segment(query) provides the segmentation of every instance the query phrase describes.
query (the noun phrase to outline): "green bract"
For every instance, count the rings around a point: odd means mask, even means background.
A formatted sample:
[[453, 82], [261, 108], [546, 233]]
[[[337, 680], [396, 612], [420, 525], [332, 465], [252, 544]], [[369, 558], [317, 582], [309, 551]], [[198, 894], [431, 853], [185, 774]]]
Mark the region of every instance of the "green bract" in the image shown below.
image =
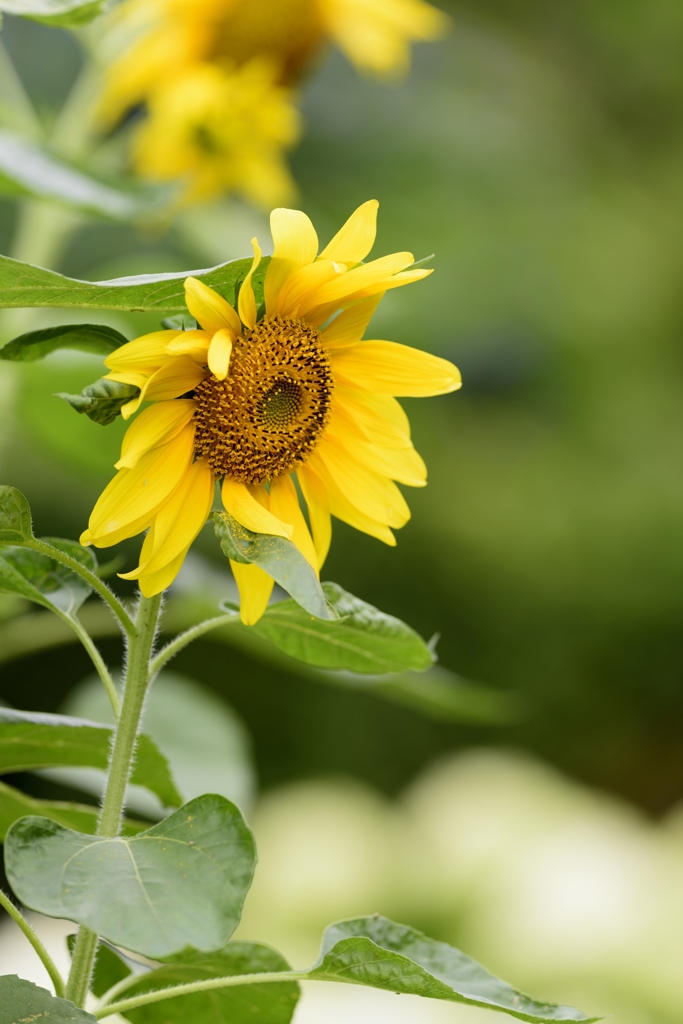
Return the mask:
[[245, 528], [225, 512], [213, 512], [214, 528], [224, 555], [235, 561], [255, 564], [268, 573], [285, 590], [292, 595], [300, 608], [319, 619], [336, 619], [336, 614], [329, 606], [314, 570], [295, 545], [286, 538], [253, 532]]

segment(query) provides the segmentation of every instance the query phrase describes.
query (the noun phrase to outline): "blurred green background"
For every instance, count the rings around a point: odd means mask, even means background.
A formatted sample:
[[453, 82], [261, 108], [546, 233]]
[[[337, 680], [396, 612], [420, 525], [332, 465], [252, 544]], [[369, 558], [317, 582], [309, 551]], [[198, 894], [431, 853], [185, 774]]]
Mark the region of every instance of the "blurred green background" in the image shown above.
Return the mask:
[[[442, 722], [369, 696], [282, 672], [215, 642], [201, 642], [172, 666], [228, 699], [249, 730], [262, 792], [309, 777], [341, 775], [395, 797], [437, 759], [473, 747], [514, 747], [656, 819], [683, 799], [683, 474], [680, 469], [683, 428], [683, 6], [673, 0], [472, 0], [442, 4], [453, 16], [453, 31], [442, 43], [416, 48], [413, 75], [395, 87], [364, 80], [335, 52], [328, 56], [302, 87], [306, 134], [292, 161], [301, 203], [325, 241], [360, 202], [375, 196], [381, 202], [377, 254], [410, 248], [418, 259], [435, 251], [436, 274], [417, 286], [388, 293], [371, 332], [452, 358], [464, 373], [461, 393], [405, 404], [431, 475], [428, 488], [408, 494], [413, 514], [394, 551], [337, 523], [325, 576], [430, 635], [438, 631], [441, 665], [518, 695], [524, 710], [516, 724], [488, 727]], [[0, 476], [28, 494], [40, 533], [77, 537], [116, 457], [122, 429], [98, 427], [50, 395], [78, 389], [99, 375], [96, 359], [58, 355], [39, 365], [0, 365]], [[232, 200], [184, 213], [168, 234], [83, 220], [53, 265], [66, 274], [91, 279], [205, 266], [248, 253], [252, 233], [267, 241], [267, 218]], [[3, 40], [43, 117], [51, 118], [79, 71], [79, 44], [65, 32], [6, 17]], [[17, 706], [55, 710], [90, 669], [85, 655], [65, 647], [0, 665], [0, 697]], [[7, 199], [0, 207], [0, 250], [12, 253], [17, 206]], [[44, 311], [5, 321], [4, 334], [70, 317]], [[632, 1021], [677, 1020], [646, 999]], [[133, 335], [151, 321], [106, 315], [99, 318]], [[202, 555], [222, 567], [216, 544], [208, 533], [199, 540]], [[114, 663], [118, 646], [111, 640], [102, 647]], [[135, 546], [123, 547], [132, 568]]]

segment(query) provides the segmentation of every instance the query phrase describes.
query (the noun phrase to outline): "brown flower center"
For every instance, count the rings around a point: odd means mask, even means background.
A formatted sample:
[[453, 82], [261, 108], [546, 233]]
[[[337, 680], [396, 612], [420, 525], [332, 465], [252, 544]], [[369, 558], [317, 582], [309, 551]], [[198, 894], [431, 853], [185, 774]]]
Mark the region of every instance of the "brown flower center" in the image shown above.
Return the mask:
[[274, 317], [260, 321], [247, 337], [237, 339], [233, 347], [228, 378], [221, 381], [210, 375], [195, 388], [196, 451], [207, 458], [218, 477], [227, 476], [245, 483], [255, 484], [287, 474], [300, 465], [317, 446], [329, 419], [333, 382], [330, 361], [320, 342], [318, 332], [304, 321]]

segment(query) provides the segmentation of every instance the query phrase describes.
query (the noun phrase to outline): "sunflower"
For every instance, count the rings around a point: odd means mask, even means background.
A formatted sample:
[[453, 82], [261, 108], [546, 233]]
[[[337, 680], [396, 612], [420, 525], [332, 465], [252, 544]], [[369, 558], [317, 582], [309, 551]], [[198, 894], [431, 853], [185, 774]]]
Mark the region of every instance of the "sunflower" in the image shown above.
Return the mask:
[[[248, 194], [249, 175], [243, 168], [248, 162], [257, 173], [256, 200], [267, 202], [280, 184], [280, 202], [290, 190], [280, 154], [297, 139], [298, 124], [291, 90], [329, 40], [333, 41], [360, 70], [387, 77], [403, 73], [409, 68], [411, 42], [437, 39], [449, 24], [445, 14], [422, 0], [258, 0], [127, 0], [113, 11], [117, 55], [109, 62], [97, 117], [107, 129], [144, 103], [147, 116], [135, 133], [133, 160], [136, 170], [157, 181], [190, 175], [189, 198], [205, 198], [224, 188], [240, 188]], [[244, 129], [252, 118], [252, 138]]]
[[[150, 597], [169, 586], [212, 509], [217, 479], [224, 509], [247, 530], [289, 538], [318, 573], [331, 545], [331, 515], [393, 547], [395, 530], [407, 522], [411, 514], [397, 483], [421, 488], [426, 482], [426, 466], [411, 444], [408, 418], [395, 396], [428, 396], [455, 391], [461, 384], [459, 372], [450, 362], [410, 347], [383, 340], [361, 340], [385, 291], [425, 278], [432, 271], [413, 268], [413, 254], [404, 251], [363, 263], [375, 241], [378, 202], [370, 200], [358, 208], [318, 256], [318, 238], [310, 219], [300, 211], [276, 208], [270, 216], [274, 248], [264, 279], [264, 314], [259, 319], [252, 280], [262, 255], [255, 238], [253, 263], [238, 292], [237, 309], [195, 277], [185, 279], [186, 304], [200, 329], [156, 331], [125, 344], [107, 358], [108, 379], [138, 386], [141, 393], [121, 410], [127, 420], [149, 401], [125, 434], [115, 476], [97, 501], [81, 543], [106, 547], [147, 530], [137, 568], [122, 578], [138, 580], [142, 593]], [[265, 611], [274, 581], [256, 565], [230, 562], [241, 596], [241, 618], [247, 624], [255, 623]]]

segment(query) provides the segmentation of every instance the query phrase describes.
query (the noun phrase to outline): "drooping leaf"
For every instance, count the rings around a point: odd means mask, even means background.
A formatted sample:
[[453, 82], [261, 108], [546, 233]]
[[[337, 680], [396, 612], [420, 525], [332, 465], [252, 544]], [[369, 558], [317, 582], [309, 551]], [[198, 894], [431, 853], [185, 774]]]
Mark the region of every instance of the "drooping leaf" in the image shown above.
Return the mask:
[[73, 1002], [54, 996], [46, 990], [15, 975], [0, 976], [0, 1024], [30, 1024], [49, 1020], [49, 1024], [97, 1024], [95, 1017], [87, 1011], [77, 1008]]
[[19, 490], [11, 486], [3, 485], [0, 488], [0, 544], [18, 544], [30, 540], [33, 536], [30, 508], [27, 500]]
[[85, 387], [80, 395], [61, 392], [54, 395], [66, 401], [79, 413], [84, 414], [93, 421], [104, 426], [111, 424], [121, 412], [122, 407], [138, 395], [140, 389], [134, 385], [130, 385], [101, 378], [92, 384]]
[[342, 669], [358, 673], [377, 674], [427, 669], [433, 663], [434, 657], [428, 646], [411, 627], [348, 593], [335, 583], [324, 583], [322, 587], [327, 601], [340, 617], [335, 621], [325, 622], [311, 618], [293, 601], [287, 600], [270, 605], [260, 620], [249, 630], [269, 641], [292, 657], [306, 663], [330, 669]]
[[[251, 268], [251, 258], [232, 261], [209, 269], [120, 278], [101, 282], [84, 282], [0, 255], [0, 307], [57, 307], [128, 310], [134, 312], [153, 312], [170, 315], [187, 312], [183, 282], [189, 276], [197, 277], [234, 305], [238, 286]], [[264, 258], [252, 279], [257, 300], [262, 296], [264, 279], [269, 259]]]
[[[100, 942], [97, 951], [91, 979], [90, 989], [97, 998], [101, 998], [110, 988], [130, 975], [131, 969], [118, 953], [104, 942]], [[77, 934], [72, 934], [67, 937], [68, 952], [73, 955]]]
[[[287, 982], [224, 988], [149, 1004], [126, 1013], [126, 1017], [134, 1024], [223, 1024], [290, 1024], [299, 996], [299, 985], [291, 981]], [[212, 954], [189, 952], [182, 955], [178, 960], [142, 975], [120, 998], [127, 998], [147, 992], [185, 983], [226, 976], [290, 970], [289, 965], [278, 952], [262, 944], [247, 942], [235, 942]]]
[[113, 943], [155, 959], [170, 957], [189, 947], [208, 952], [224, 946], [238, 923], [243, 902], [253, 875], [255, 856], [254, 839], [239, 810], [222, 796], [206, 795], [192, 801], [160, 823], [132, 838], [101, 839], [67, 829], [41, 817], [27, 817], [13, 824], [5, 839], [5, 866], [8, 879], [19, 899], [28, 907], [52, 917], [65, 918], [87, 926]]
[[602, 1019], [597, 1017], [590, 1018], [573, 1007], [538, 1002], [512, 988], [459, 950], [444, 943], [431, 939], [412, 928], [398, 924], [378, 915], [335, 923], [325, 931], [319, 960], [306, 974], [311, 979], [364, 985], [399, 993], [410, 994], [461, 1003], [504, 1012], [515, 1018], [534, 1024], [563, 1021], [581, 1021], [587, 1024]]
[[[106, 769], [113, 731], [111, 727], [81, 719], [44, 713], [25, 712], [7, 708], [0, 708], [0, 774], [62, 766]], [[150, 737], [144, 734], [139, 737], [131, 783], [144, 786], [158, 796], [164, 806], [179, 806], [182, 801], [172, 777], [167, 759]]]
[[120, 332], [106, 326], [87, 324], [74, 324], [33, 331], [19, 336], [0, 348], [0, 358], [5, 360], [22, 361], [34, 361], [44, 358], [58, 349], [72, 349], [105, 356], [128, 341]]
[[[92, 591], [90, 586], [77, 574], [46, 554], [22, 547], [0, 547], [0, 592], [18, 594], [25, 598], [72, 618]], [[73, 541], [51, 538], [45, 538], [49, 543], [70, 555], [93, 572], [97, 568], [93, 552]]]
[[213, 512], [215, 532], [223, 552], [228, 558], [239, 562], [255, 564], [265, 571], [285, 590], [293, 597], [295, 602], [311, 616], [324, 620], [336, 619], [336, 615], [329, 607], [315, 571], [294, 544], [285, 538], [264, 534], [255, 533], [245, 528], [226, 512]]
[[0, 781], [0, 841], [3, 841], [9, 829], [16, 821], [29, 815], [43, 816], [64, 826], [90, 834], [94, 834], [97, 824], [98, 812], [96, 807], [64, 801], [51, 801], [34, 798], [11, 786]]
[[[133, 188], [106, 183], [79, 167], [53, 154], [34, 142], [0, 129], [0, 193], [41, 198], [59, 202], [74, 208], [109, 219], [130, 221], [154, 213], [168, 197], [168, 190]], [[23, 6], [38, 5], [36, 0], [17, 0]], [[58, 0], [42, 0], [41, 6], [57, 5]], [[8, 0], [0, 0], [0, 10], [7, 7]]]

